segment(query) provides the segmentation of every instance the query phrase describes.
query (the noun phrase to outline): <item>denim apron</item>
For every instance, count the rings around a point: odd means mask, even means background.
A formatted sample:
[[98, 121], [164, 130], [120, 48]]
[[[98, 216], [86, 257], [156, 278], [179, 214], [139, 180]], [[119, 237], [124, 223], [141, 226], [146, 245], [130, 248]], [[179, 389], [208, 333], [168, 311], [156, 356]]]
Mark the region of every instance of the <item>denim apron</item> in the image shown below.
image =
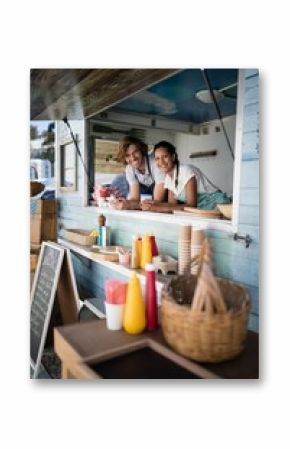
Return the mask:
[[148, 155], [145, 155], [146, 159], [148, 168], [149, 174], [152, 180], [152, 184], [149, 186], [142, 183], [140, 181], [135, 172], [135, 177], [139, 184], [140, 188], [140, 194], [146, 194], [154, 196], [153, 195], [153, 194], [155, 183], [153, 179], [153, 178], [149, 161], [149, 159]]

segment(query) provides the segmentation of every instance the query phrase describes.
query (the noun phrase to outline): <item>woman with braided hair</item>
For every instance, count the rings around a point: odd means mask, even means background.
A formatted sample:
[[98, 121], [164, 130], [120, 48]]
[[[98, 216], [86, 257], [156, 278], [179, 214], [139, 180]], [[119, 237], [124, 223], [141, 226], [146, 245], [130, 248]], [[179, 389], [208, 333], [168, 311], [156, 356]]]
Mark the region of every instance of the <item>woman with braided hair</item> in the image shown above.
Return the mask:
[[193, 168], [189, 165], [184, 165], [179, 163], [177, 152], [175, 147], [169, 142], [165, 141], [161, 141], [154, 146], [154, 154], [156, 166], [165, 174], [164, 188], [168, 190], [168, 201], [167, 203], [148, 200], [143, 201], [141, 205], [142, 210], [161, 212], [171, 212], [174, 210], [181, 210], [186, 206], [196, 207], [197, 203], [197, 182], [196, 175]]

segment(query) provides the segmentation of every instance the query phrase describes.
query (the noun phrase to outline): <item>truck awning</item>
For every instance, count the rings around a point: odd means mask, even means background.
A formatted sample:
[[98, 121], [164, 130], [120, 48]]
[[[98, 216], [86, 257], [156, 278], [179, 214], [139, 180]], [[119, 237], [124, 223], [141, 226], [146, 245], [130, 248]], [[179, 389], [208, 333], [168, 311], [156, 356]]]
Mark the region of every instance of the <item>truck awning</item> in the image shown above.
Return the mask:
[[30, 100], [31, 98], [30, 117], [31, 120], [60, 120], [67, 116], [70, 119], [83, 119], [88, 118], [112, 106], [142, 90], [160, 81], [173, 75], [180, 71], [177, 69], [31, 69], [30, 78]]

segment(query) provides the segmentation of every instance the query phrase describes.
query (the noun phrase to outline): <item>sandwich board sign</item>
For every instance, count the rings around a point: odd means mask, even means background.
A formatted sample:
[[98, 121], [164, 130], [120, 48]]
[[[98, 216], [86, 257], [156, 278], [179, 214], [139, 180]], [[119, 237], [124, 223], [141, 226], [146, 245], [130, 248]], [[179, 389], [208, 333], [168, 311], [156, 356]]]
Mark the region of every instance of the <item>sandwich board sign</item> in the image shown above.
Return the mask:
[[30, 361], [33, 372], [33, 378], [36, 379], [41, 363], [41, 359], [45, 344], [55, 302], [57, 300], [63, 324], [69, 324], [78, 321], [78, 296], [71, 258], [70, 251], [65, 249], [53, 242], [43, 242], [41, 248], [32, 288], [31, 295], [30, 322]]

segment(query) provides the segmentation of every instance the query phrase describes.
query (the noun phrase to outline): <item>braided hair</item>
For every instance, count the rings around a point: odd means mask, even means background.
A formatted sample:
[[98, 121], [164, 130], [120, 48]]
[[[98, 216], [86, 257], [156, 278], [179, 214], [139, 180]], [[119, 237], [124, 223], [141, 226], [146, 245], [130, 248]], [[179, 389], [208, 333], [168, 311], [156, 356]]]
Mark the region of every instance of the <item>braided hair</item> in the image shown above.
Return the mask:
[[158, 148], [162, 148], [166, 149], [168, 153], [172, 156], [175, 156], [174, 162], [174, 166], [176, 166], [176, 171], [175, 188], [179, 187], [178, 186], [179, 164], [180, 165], [178, 158], [178, 157], [175, 146], [169, 142], [167, 141], [159, 141], [154, 147], [154, 155], [155, 153], [155, 152]]

